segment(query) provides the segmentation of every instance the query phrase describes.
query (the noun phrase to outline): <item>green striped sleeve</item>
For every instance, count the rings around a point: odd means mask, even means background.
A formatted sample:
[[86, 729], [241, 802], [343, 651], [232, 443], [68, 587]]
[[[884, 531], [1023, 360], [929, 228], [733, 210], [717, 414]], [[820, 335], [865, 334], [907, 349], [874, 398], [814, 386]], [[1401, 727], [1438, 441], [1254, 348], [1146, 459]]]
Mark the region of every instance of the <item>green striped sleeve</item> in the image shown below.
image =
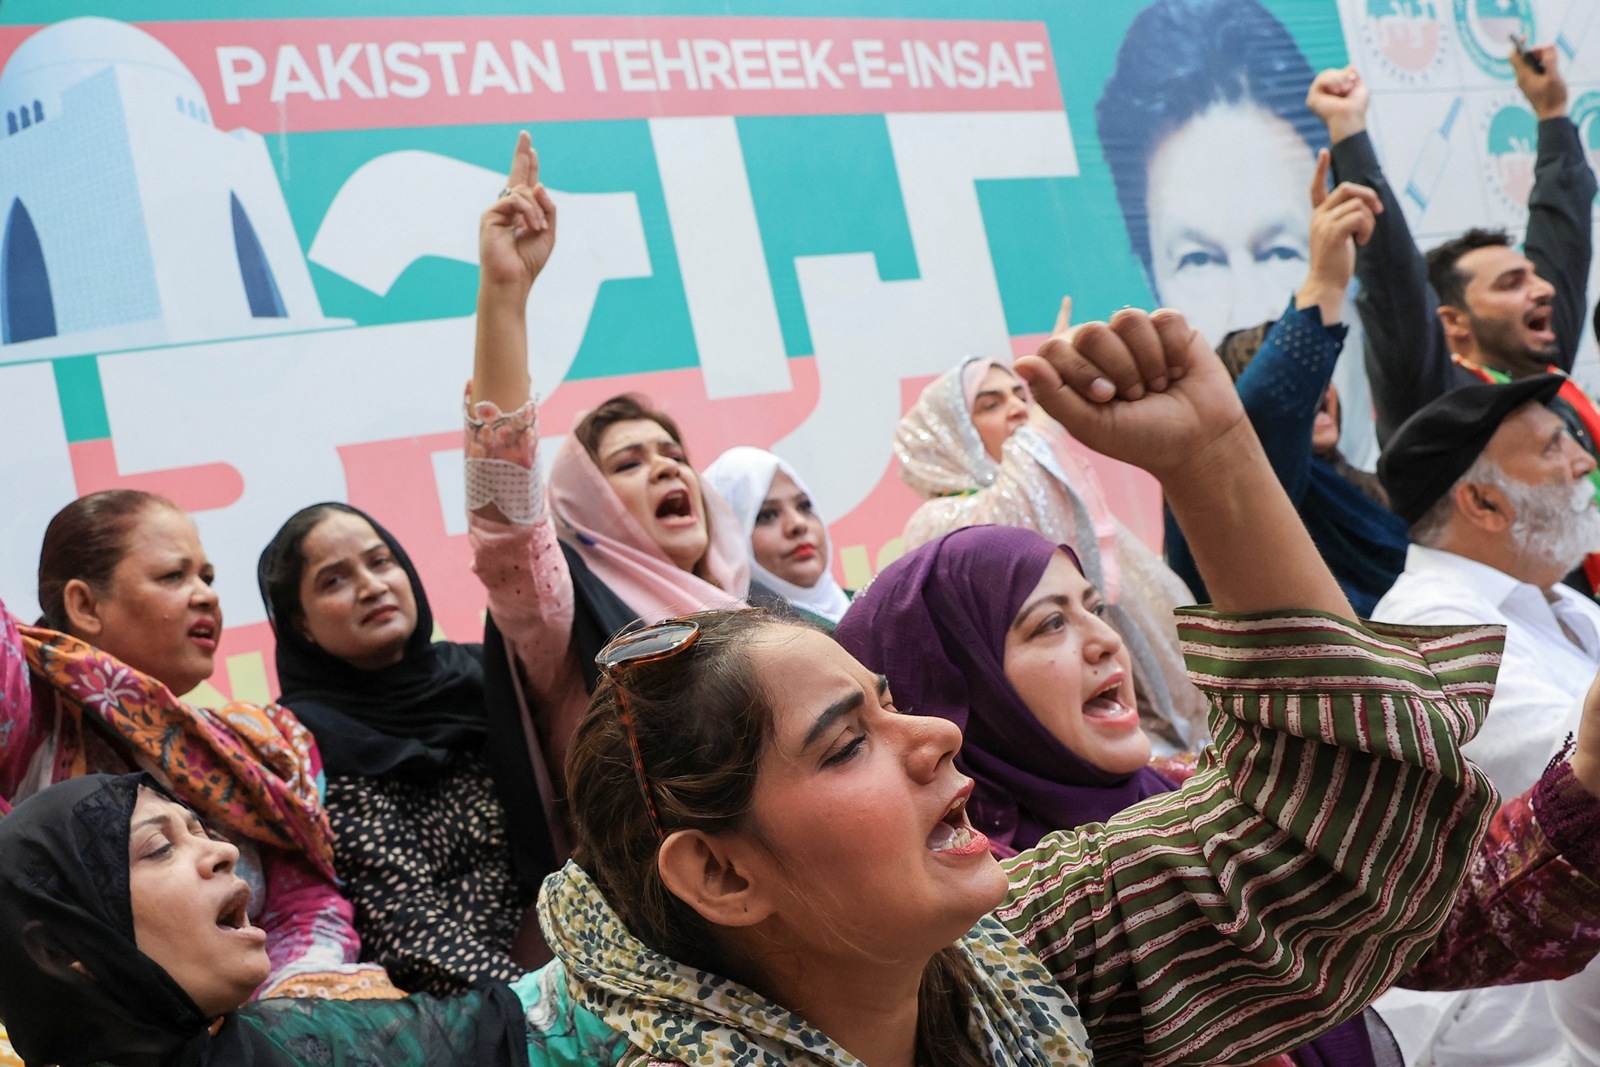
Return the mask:
[[1330, 616], [1303, 612], [1233, 616], [1191, 609], [1178, 620], [1191, 675], [1209, 698], [1216, 743], [1184, 788], [1130, 808], [1107, 823], [1055, 835], [1010, 862], [1011, 892], [998, 917], [1045, 962], [1077, 1003], [1092, 1038], [1096, 1064], [1253, 1063], [1298, 1044], [1354, 1013], [1420, 957], [1437, 931], [1498, 801], [1486, 777], [1460, 756], [1459, 745], [1473, 735], [1488, 708], [1503, 635], [1498, 628], [1364, 628]]

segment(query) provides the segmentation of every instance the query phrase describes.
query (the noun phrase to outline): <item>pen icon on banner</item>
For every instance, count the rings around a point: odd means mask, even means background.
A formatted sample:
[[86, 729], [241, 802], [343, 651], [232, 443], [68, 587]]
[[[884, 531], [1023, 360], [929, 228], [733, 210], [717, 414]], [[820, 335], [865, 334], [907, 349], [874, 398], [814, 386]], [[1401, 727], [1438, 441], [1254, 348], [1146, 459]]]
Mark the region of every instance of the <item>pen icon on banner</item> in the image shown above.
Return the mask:
[[1427, 134], [1424, 144], [1405, 186], [1405, 193], [1420, 209], [1425, 211], [1436, 189], [1448, 158], [1449, 148], [1448, 143], [1452, 128], [1463, 106], [1463, 98], [1458, 95], [1453, 102], [1441, 126]]
[[1571, 0], [1556, 37], [1556, 43], [1569, 60], [1575, 57], [1590, 28], [1596, 8], [1595, 0]]

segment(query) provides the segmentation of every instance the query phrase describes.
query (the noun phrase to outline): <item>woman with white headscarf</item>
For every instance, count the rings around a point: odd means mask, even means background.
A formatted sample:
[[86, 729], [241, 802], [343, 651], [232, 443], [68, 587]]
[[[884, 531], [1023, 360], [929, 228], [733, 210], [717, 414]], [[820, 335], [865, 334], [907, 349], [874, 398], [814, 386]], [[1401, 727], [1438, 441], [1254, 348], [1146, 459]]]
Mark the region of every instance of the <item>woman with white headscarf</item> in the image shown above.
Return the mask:
[[832, 575], [831, 543], [825, 522], [816, 511], [808, 488], [793, 467], [775, 454], [759, 448], [739, 445], [726, 451], [702, 472], [702, 479], [727, 501], [745, 533], [751, 556], [751, 603], [762, 602], [764, 591], [831, 629], [849, 606], [849, 597]]

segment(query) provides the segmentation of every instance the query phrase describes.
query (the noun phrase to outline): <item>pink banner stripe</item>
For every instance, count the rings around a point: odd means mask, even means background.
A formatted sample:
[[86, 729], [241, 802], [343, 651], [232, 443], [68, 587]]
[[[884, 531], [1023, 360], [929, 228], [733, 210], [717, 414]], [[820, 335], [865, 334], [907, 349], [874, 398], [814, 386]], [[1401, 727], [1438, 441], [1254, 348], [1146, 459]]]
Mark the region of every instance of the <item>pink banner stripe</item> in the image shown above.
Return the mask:
[[[1061, 96], [1046, 28], [1038, 22], [760, 17], [553, 17], [530, 16], [179, 21], [139, 24], [179, 56], [206, 92], [212, 120], [219, 128], [279, 132], [662, 117], [1061, 110]], [[6, 58], [38, 26], [0, 29], [0, 59]]]

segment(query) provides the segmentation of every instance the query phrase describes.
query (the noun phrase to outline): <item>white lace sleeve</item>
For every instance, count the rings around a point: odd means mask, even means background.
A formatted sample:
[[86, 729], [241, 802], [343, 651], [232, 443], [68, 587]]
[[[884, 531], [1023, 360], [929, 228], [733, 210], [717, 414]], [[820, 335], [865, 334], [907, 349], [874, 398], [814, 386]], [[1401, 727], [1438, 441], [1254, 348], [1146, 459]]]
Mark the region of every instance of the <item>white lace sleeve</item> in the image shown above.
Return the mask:
[[531, 400], [515, 411], [503, 413], [491, 402], [472, 402], [469, 395], [465, 403], [465, 485], [466, 507], [470, 514], [493, 504], [511, 524], [526, 526], [539, 524], [546, 516], [544, 489], [536, 461], [537, 437], [537, 401]]
[[544, 495], [538, 489], [533, 471], [506, 460], [468, 456], [465, 462], [466, 508], [475, 511], [493, 503], [512, 524], [535, 525], [545, 516]]

